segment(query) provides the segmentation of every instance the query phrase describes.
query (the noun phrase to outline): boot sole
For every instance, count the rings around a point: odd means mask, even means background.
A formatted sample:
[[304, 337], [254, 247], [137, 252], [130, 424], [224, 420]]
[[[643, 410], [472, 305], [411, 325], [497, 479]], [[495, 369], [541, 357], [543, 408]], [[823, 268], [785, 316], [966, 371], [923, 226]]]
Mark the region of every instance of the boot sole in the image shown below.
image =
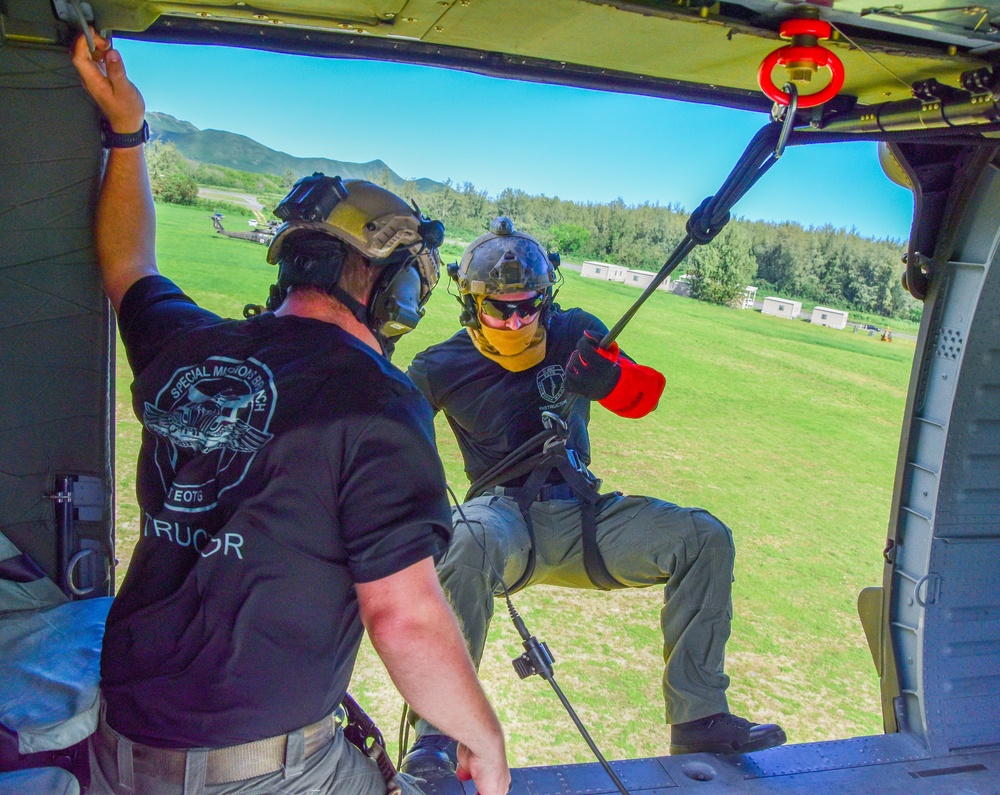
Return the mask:
[[772, 733], [754, 742], [748, 742], [742, 746], [736, 747], [728, 743], [705, 743], [690, 745], [669, 744], [669, 755], [681, 755], [695, 753], [709, 753], [730, 755], [735, 754], [745, 754], [783, 745], [787, 740], [784, 730], [779, 730], [778, 732]]

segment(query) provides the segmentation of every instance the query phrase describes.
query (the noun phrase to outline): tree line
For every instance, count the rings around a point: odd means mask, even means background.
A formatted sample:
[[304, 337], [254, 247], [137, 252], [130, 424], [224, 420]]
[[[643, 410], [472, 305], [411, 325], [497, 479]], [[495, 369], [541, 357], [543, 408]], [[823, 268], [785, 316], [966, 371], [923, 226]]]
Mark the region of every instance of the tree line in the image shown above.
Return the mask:
[[[720, 304], [732, 303], [749, 284], [765, 292], [835, 307], [918, 321], [922, 306], [900, 285], [902, 242], [864, 237], [854, 231], [825, 227], [807, 229], [793, 222], [777, 223], [733, 219], [713, 242], [696, 248], [679, 270], [686, 270], [694, 297]], [[534, 235], [545, 245], [570, 260], [597, 260], [655, 272], [685, 235], [688, 215], [679, 205], [642, 204], [629, 206], [621, 199], [606, 203], [569, 201], [553, 197], [529, 195], [520, 189], [506, 188], [494, 197], [469, 182], [456, 184], [448, 180], [443, 190], [424, 193], [411, 183], [384, 186], [417, 203], [426, 215], [443, 220], [449, 237], [469, 241], [483, 233], [496, 215], [508, 215], [517, 227]], [[171, 144], [152, 143], [146, 150], [154, 196], [163, 201], [177, 201], [177, 184], [185, 184], [196, 198], [198, 183], [258, 194], [283, 194], [295, 180], [291, 172], [278, 176], [252, 174], [212, 165], [194, 165], [185, 160]], [[374, 174], [373, 182], [387, 182], [387, 175]]]

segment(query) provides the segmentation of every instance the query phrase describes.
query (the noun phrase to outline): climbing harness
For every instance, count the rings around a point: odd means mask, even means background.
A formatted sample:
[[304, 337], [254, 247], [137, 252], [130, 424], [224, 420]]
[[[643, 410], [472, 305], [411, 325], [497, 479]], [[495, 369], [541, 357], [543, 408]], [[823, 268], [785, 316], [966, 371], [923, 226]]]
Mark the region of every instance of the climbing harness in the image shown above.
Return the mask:
[[[600, 553], [597, 542], [596, 506], [602, 496], [599, 491], [601, 481], [590, 472], [573, 449], [568, 447], [569, 427], [567, 421], [553, 412], [546, 411], [541, 413], [545, 431], [533, 437], [473, 483], [466, 496], [466, 501], [524, 477], [523, 485], [516, 487], [504, 487], [503, 496], [513, 499], [519, 508], [529, 533], [530, 545], [525, 570], [509, 590], [512, 594], [522, 589], [530, 580], [535, 568], [535, 537], [530, 512], [531, 505], [544, 493], [544, 489], [565, 485], [580, 502], [583, 549], [585, 570], [592, 584], [601, 591], [627, 587], [611, 575]], [[534, 452], [541, 445], [541, 452]]]

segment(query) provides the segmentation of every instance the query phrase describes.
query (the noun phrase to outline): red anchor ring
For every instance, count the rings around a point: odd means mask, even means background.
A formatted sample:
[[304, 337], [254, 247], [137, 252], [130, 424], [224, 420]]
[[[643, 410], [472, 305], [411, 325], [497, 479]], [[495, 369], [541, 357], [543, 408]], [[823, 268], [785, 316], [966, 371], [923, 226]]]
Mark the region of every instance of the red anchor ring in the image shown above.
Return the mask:
[[818, 92], [807, 95], [799, 95], [798, 107], [803, 109], [818, 106], [832, 99], [842, 88], [845, 76], [843, 64], [834, 52], [816, 44], [800, 44], [801, 38], [823, 40], [830, 38], [832, 29], [828, 22], [814, 19], [789, 19], [782, 23], [779, 30], [782, 38], [791, 38], [793, 43], [775, 50], [763, 59], [758, 71], [758, 82], [763, 92], [776, 103], [788, 106], [791, 100], [789, 94], [777, 88], [772, 79], [771, 73], [775, 66], [796, 63], [812, 64], [812, 68], [827, 67], [831, 74], [830, 83]]

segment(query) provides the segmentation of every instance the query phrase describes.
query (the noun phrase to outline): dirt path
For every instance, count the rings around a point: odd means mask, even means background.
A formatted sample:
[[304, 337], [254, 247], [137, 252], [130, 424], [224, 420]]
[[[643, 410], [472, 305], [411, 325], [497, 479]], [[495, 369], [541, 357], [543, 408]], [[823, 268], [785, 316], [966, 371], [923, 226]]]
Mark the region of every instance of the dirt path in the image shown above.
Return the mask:
[[234, 204], [240, 204], [250, 208], [258, 222], [266, 224], [267, 220], [262, 212], [263, 206], [254, 195], [218, 188], [199, 187], [198, 196], [203, 199], [228, 202]]

